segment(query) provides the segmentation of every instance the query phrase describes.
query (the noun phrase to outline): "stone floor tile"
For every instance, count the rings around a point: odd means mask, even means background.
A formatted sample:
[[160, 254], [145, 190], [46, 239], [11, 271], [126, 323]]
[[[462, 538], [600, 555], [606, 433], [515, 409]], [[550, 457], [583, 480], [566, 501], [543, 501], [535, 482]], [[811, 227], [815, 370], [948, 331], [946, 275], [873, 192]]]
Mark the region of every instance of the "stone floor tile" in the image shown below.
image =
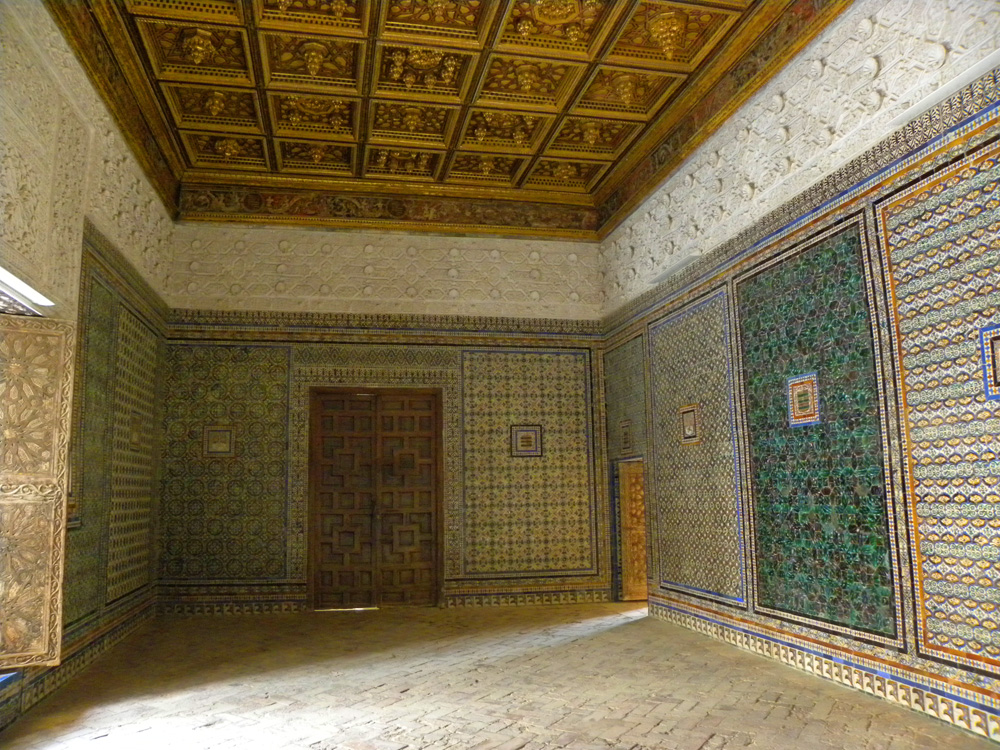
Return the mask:
[[997, 746], [943, 723], [652, 618], [634, 604], [457, 610], [401, 609], [361, 612], [158, 619], [112, 651], [1, 734], [0, 745], [7, 750], [160, 750], [554, 750], [973, 750]]

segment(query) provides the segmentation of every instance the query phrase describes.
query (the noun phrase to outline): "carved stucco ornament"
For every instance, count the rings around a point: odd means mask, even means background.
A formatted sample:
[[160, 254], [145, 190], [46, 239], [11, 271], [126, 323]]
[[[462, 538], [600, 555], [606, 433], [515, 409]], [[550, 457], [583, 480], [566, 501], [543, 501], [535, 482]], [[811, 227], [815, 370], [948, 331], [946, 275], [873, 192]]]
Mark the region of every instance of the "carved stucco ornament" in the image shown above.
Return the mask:
[[479, 142], [483, 142], [489, 135], [512, 140], [517, 146], [523, 146], [528, 142], [529, 136], [537, 121], [536, 117], [511, 113], [504, 113], [484, 112], [483, 116], [486, 124], [476, 128], [475, 135]]
[[213, 56], [216, 52], [216, 48], [214, 44], [211, 32], [201, 29], [194, 28], [188, 29], [184, 32], [184, 40], [182, 44], [185, 56], [195, 65], [199, 65], [207, 59]]
[[635, 99], [637, 84], [636, 76], [630, 73], [623, 73], [616, 74], [612, 81], [612, 87], [615, 94], [623, 104], [627, 106], [631, 105]]
[[375, 161], [376, 167], [387, 169], [392, 173], [411, 173], [419, 171], [424, 172], [428, 171], [430, 164], [430, 155], [426, 153], [421, 153], [399, 150], [380, 150], [377, 154]]
[[583, 123], [582, 126], [582, 130], [583, 138], [588, 145], [593, 146], [601, 139], [602, 133], [601, 125], [596, 121], [591, 120]]
[[539, 89], [541, 85], [541, 75], [537, 65], [529, 63], [525, 63], [518, 66], [516, 70], [516, 76], [517, 84], [520, 90], [525, 93], [530, 93]]
[[649, 19], [647, 26], [651, 38], [663, 51], [668, 58], [672, 58], [682, 49], [684, 33], [687, 27], [688, 17], [685, 12], [675, 9], [669, 9]]
[[329, 56], [329, 48], [324, 44], [317, 42], [306, 42], [300, 46], [300, 53], [306, 64], [306, 67], [310, 75], [314, 77], [318, 76], [324, 62]]
[[203, 107], [204, 111], [208, 112], [213, 117], [217, 116], [225, 109], [226, 103], [226, 97], [224, 93], [218, 91], [214, 91], [206, 95]]
[[330, 100], [308, 97], [302, 97], [293, 95], [283, 99], [281, 104], [283, 115], [287, 121], [296, 124], [301, 123], [303, 115], [315, 118], [326, 118], [330, 125], [334, 127], [344, 127], [348, 125], [350, 109], [347, 102], [335, 99]]
[[221, 138], [216, 140], [213, 147], [216, 153], [227, 160], [233, 159], [241, 153], [242, 149], [241, 145], [236, 139], [230, 138]]
[[598, 0], [540, 0], [531, 0], [531, 17], [524, 17], [518, 21], [516, 29], [521, 36], [526, 38], [538, 32], [537, 23], [560, 29], [562, 33], [569, 41], [576, 42], [583, 36], [583, 28], [580, 22], [584, 14], [584, 8], [592, 8], [598, 5]]
[[407, 50], [400, 49], [393, 51], [391, 58], [392, 62], [389, 72], [390, 79], [402, 82], [408, 89], [419, 83], [429, 88], [434, 88], [439, 82], [448, 85], [454, 83], [460, 62], [454, 57], [435, 50], [411, 48]]
[[563, 162], [556, 166], [553, 171], [553, 176], [562, 181], [567, 183], [572, 179], [578, 176], [577, 168], [572, 164]]

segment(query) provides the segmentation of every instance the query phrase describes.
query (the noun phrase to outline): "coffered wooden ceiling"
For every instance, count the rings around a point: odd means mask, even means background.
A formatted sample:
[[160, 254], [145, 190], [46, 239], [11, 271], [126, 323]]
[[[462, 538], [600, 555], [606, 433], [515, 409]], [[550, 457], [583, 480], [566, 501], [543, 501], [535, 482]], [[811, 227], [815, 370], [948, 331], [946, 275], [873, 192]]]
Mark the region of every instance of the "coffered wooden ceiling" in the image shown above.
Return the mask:
[[846, 2], [722, 0], [683, 2], [672, 0], [81, 0], [48, 4], [99, 86], [157, 187], [180, 218], [457, 231], [487, 231], [594, 239], [605, 233], [715, 126], [839, 11]]

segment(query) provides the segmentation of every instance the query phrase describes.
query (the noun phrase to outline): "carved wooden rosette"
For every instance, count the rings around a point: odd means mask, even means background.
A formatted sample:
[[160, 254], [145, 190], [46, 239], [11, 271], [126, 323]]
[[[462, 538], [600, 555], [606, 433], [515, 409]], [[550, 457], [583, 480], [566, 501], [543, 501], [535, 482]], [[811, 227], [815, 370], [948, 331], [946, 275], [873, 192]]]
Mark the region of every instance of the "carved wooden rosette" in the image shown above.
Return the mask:
[[62, 585], [67, 487], [67, 461], [70, 421], [74, 327], [68, 323], [45, 319], [0, 315], [0, 668], [57, 664], [60, 657], [62, 622]]

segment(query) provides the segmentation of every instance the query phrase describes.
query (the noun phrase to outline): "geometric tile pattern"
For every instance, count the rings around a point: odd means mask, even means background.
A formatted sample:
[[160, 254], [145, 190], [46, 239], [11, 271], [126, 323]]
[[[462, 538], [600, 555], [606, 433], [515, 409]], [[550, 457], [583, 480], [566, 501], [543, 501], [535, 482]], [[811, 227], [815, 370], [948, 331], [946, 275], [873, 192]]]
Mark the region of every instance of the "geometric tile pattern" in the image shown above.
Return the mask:
[[[553, 576], [594, 572], [597, 567], [598, 546], [591, 457], [590, 360], [586, 351], [465, 351], [463, 355], [466, 548], [465, 572], [495, 576]], [[545, 442], [544, 455], [530, 458], [511, 457], [509, 442], [511, 425], [541, 424]]]
[[114, 399], [106, 399], [113, 410], [110, 498], [108, 534], [106, 601], [112, 601], [151, 581], [152, 575], [153, 544], [152, 505], [156, 489], [154, 485], [158, 406], [157, 381], [161, 351], [159, 336], [123, 305], [118, 314], [115, 354]]
[[[652, 531], [654, 560], [659, 561], [658, 585], [727, 601], [744, 601], [744, 549], [735, 447], [735, 435], [728, 296], [721, 290], [705, 299], [649, 326], [654, 484], [651, 499], [655, 507], [655, 527]], [[695, 403], [700, 413], [701, 442], [684, 443], [681, 409]]]
[[817, 372], [786, 378], [788, 405], [788, 421], [790, 426], [820, 424], [820, 414]]
[[[646, 403], [643, 355], [643, 336], [638, 336], [604, 353], [607, 449], [609, 458], [615, 459], [626, 456], [646, 455]], [[624, 420], [630, 422], [631, 449], [624, 445], [621, 424]]]
[[[284, 347], [167, 345], [165, 406], [166, 410], [161, 525], [162, 550], [161, 575], [164, 579], [240, 579], [283, 578], [285, 569], [287, 469], [288, 349]], [[203, 455], [203, 427], [216, 424], [235, 425], [235, 456], [215, 457]]]
[[115, 407], [108, 394], [113, 392], [116, 320], [118, 297], [102, 278], [91, 272], [85, 263], [82, 273], [80, 319], [81, 342], [76, 363], [76, 375], [72, 456], [73, 527], [67, 532], [66, 581], [65, 623], [69, 625], [90, 614], [97, 612], [106, 599], [104, 595], [106, 569], [105, 560], [110, 496], [106, 489], [111, 466], [110, 433]]
[[[505, 392], [503, 407], [495, 397], [488, 419], [503, 425], [499, 459], [511, 464], [518, 477], [469, 471], [462, 448], [463, 432], [468, 435], [468, 383], [462, 383], [462, 348], [438, 346], [291, 343], [282, 347], [237, 343], [227, 346], [175, 340], [167, 344], [166, 427], [163, 474], [161, 610], [181, 613], [291, 611], [302, 607], [307, 557], [309, 434], [309, 390], [314, 387], [433, 388], [442, 392], [444, 592], [448, 604], [495, 604], [528, 601], [605, 600], [608, 584], [594, 578], [594, 519], [598, 513], [591, 491], [588, 444], [590, 411], [577, 395], [589, 384], [589, 361], [583, 353], [517, 352], [496, 358], [484, 391]], [[542, 424], [545, 444], [542, 457], [515, 459], [510, 456], [510, 426], [522, 422]], [[208, 458], [203, 455], [202, 437], [205, 424], [227, 424], [235, 427], [235, 456]], [[502, 565], [500, 576], [482, 568], [483, 553], [477, 550], [493, 536], [495, 525], [507, 518], [500, 550], [515, 562]], [[563, 559], [564, 550], [574, 548], [578, 524], [586, 535], [580, 559]], [[555, 540], [549, 554], [534, 544], [540, 533]], [[465, 486], [475, 476], [480, 504], [471, 502]], [[552, 502], [552, 490], [566, 485], [563, 505]], [[560, 415], [565, 409], [580, 430], [567, 429]], [[553, 366], [519, 371], [518, 364], [548, 363]], [[252, 560], [241, 553], [250, 544], [257, 550]], [[268, 492], [248, 492], [252, 479]], [[548, 571], [575, 565], [578, 572]], [[544, 383], [539, 399], [529, 395]], [[555, 513], [554, 507], [570, 508], [571, 513]], [[226, 542], [213, 544], [213, 534]], [[283, 446], [287, 423], [288, 449]]]
[[[879, 390], [859, 227], [856, 222], [806, 247], [766, 263], [737, 282], [755, 536], [758, 609], [813, 619], [890, 638], [898, 633], [889, 523], [879, 408]], [[803, 372], [813, 372], [825, 394], [823, 424], [789, 423], [788, 382]]]
[[918, 648], [929, 656], [995, 672], [1000, 665], [1000, 458], [1000, 402], [992, 399], [984, 369], [981, 333], [1000, 324], [1000, 149], [994, 144], [886, 199], [876, 210], [894, 321], [897, 368], [905, 429], [903, 433], [909, 462], [909, 512], [918, 604]]

